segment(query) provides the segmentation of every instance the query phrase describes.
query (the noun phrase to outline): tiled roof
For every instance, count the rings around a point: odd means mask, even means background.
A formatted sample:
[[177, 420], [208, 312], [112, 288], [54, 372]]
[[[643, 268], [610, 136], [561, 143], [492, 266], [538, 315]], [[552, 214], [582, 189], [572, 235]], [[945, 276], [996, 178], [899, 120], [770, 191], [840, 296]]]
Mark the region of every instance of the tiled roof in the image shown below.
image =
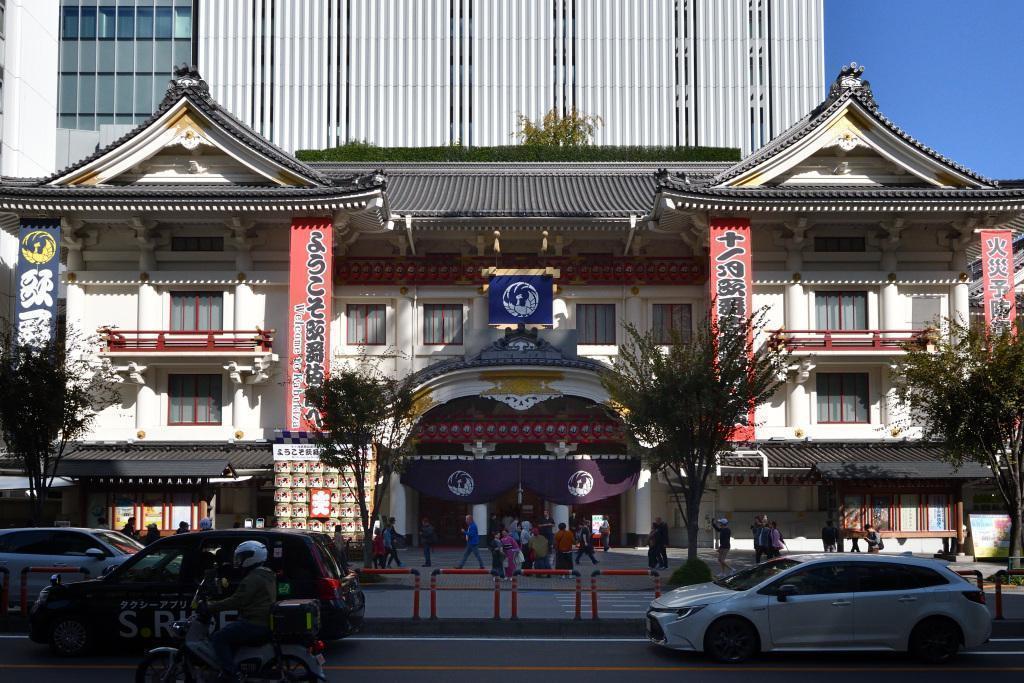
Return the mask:
[[272, 446], [268, 443], [182, 442], [160, 442], [127, 444], [122, 442], [113, 444], [95, 443], [79, 443], [64, 459], [65, 464], [88, 462], [147, 462], [151, 463], [172, 462], [179, 468], [167, 474], [187, 474], [181, 467], [186, 463], [209, 463], [214, 462], [227, 463], [234, 470], [260, 469], [272, 467]]
[[[936, 443], [920, 441], [895, 442], [804, 441], [796, 442], [761, 441], [751, 444], [749, 448], [757, 450], [767, 456], [769, 468], [811, 468], [823, 463], [849, 464], [854, 463], [905, 463], [938, 462], [943, 453], [942, 445]], [[736, 458], [727, 458], [723, 463], [754, 467], [758, 467], [762, 464], [759, 458]]]
[[872, 479], [970, 479], [985, 478], [991, 475], [991, 469], [976, 463], [966, 463], [958, 469], [945, 462], [923, 461], [898, 462], [867, 462], [833, 463], [819, 463], [814, 468], [824, 479], [847, 480]]
[[993, 201], [1019, 201], [1024, 199], [1024, 187], [994, 188], [940, 188], [932, 186], [922, 187], [843, 186], [831, 185], [767, 186], [738, 188], [726, 187], [712, 187], [689, 183], [677, 176], [664, 175], [659, 178], [659, 188], [671, 191], [675, 194], [697, 198], [760, 200], [875, 200], [891, 201], [896, 200], [933, 201], [948, 202], [988, 200]]
[[3, 178], [0, 196], [7, 198], [73, 199], [78, 201], [119, 199], [132, 200], [144, 199], [166, 201], [195, 199], [233, 201], [243, 201], [265, 199], [315, 199], [342, 198], [350, 194], [384, 188], [387, 181], [383, 175], [375, 173], [334, 178], [335, 184], [329, 186], [297, 187], [254, 185], [202, 185], [146, 184], [119, 186], [109, 185], [87, 186], [62, 186], [40, 185], [36, 182], [27, 183], [11, 178]]
[[142, 460], [125, 459], [121, 460], [63, 460], [56, 471], [59, 476], [74, 478], [113, 477], [218, 477], [227, 475], [230, 471], [229, 462], [223, 459], [215, 460], [194, 459], [182, 460]]

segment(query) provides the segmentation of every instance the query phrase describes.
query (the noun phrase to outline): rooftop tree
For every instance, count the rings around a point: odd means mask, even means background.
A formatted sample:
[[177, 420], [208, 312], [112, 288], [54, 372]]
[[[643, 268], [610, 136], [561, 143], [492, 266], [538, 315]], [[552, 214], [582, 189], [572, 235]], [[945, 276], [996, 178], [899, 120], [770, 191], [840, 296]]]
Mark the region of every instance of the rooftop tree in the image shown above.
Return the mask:
[[564, 146], [569, 147], [589, 145], [598, 127], [604, 125], [600, 116], [583, 114], [574, 107], [561, 116], [556, 108], [552, 108], [536, 123], [521, 113], [517, 117], [518, 129], [514, 135], [524, 145]]
[[45, 523], [45, 502], [60, 464], [71, 445], [89, 433], [99, 412], [118, 401], [117, 377], [108, 364], [94, 362], [90, 340], [70, 333], [54, 341], [18, 345], [7, 335], [0, 343], [0, 431], [9, 457], [16, 461], [28, 480], [32, 523], [39, 526]]
[[341, 469], [342, 486], [352, 492], [358, 506], [363, 537], [363, 554], [366, 567], [372, 564], [372, 534], [374, 522], [382, 512], [382, 503], [387, 494], [392, 474], [401, 471], [404, 458], [413, 451], [412, 433], [418, 418], [413, 376], [394, 377], [384, 372], [372, 360], [363, 358], [355, 364], [335, 371], [320, 386], [307, 389], [306, 394], [311, 403], [319, 410], [323, 420], [323, 429], [312, 436], [321, 449], [320, 459], [326, 464]]
[[994, 483], [1010, 514], [1010, 557], [1020, 557], [1022, 545], [1022, 511], [1024, 507], [1024, 336], [1022, 326], [1001, 332], [989, 332], [980, 327], [969, 328], [950, 321], [943, 331], [932, 338], [929, 347], [907, 345], [906, 354], [893, 376], [900, 405], [906, 412], [906, 421], [921, 427], [924, 437], [945, 444], [943, 459], [955, 466], [968, 462], [982, 463], [992, 470]]
[[669, 345], [652, 332], [642, 333], [630, 324], [625, 327], [628, 339], [602, 379], [615, 412], [620, 416], [635, 447], [643, 453], [647, 466], [656, 474], [661, 474], [672, 491], [687, 531], [688, 560], [697, 557], [700, 503], [721, 454], [734, 448], [731, 440], [738, 425], [747, 423], [753, 409], [767, 402], [777, 390], [786, 369], [787, 355], [783, 348], [768, 344], [756, 346], [754, 342], [763, 326], [763, 313], [747, 319], [724, 317], [720, 323], [702, 322], [690, 338], [672, 329]]

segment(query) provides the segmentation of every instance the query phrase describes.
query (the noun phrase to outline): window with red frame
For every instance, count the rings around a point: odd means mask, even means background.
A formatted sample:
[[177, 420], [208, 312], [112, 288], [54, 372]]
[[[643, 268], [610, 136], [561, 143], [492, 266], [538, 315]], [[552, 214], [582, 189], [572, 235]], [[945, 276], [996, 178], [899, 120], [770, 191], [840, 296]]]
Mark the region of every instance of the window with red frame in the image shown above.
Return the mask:
[[690, 341], [692, 333], [692, 304], [670, 303], [672, 304], [654, 304], [652, 311], [652, 330], [657, 344], [673, 344], [673, 330], [683, 342]]
[[386, 310], [384, 304], [349, 304], [346, 309], [347, 327], [347, 344], [352, 345], [382, 345], [386, 343]]
[[168, 425], [221, 425], [222, 391], [222, 379], [221, 375], [196, 374], [170, 374], [168, 378], [169, 411]]
[[863, 291], [844, 291], [826, 292], [815, 292], [816, 325], [819, 330], [867, 330], [867, 293]]
[[170, 330], [175, 331], [215, 331], [223, 329], [223, 294], [219, 292], [172, 292], [171, 297], [171, 309]]
[[606, 345], [615, 344], [615, 304], [576, 304], [576, 318], [577, 344]]
[[867, 373], [817, 373], [817, 422], [822, 424], [837, 423], [869, 423], [868, 377]]
[[439, 345], [448, 344], [461, 345], [463, 341], [463, 308], [461, 304], [425, 304], [423, 308], [424, 317], [423, 340], [424, 345]]

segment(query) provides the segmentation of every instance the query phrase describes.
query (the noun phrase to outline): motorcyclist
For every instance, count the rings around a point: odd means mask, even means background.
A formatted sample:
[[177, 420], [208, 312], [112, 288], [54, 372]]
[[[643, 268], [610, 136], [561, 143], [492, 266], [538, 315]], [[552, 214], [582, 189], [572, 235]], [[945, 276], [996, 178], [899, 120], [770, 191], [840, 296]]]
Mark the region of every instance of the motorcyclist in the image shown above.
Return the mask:
[[234, 593], [227, 598], [209, 603], [208, 607], [212, 614], [234, 609], [238, 611], [238, 620], [227, 624], [212, 635], [211, 642], [228, 680], [237, 680], [237, 670], [234, 660], [234, 654], [239, 647], [247, 645], [259, 645], [271, 640], [270, 615], [272, 606], [276, 599], [276, 577], [273, 571], [263, 565], [268, 555], [266, 546], [262, 542], [249, 540], [238, 545], [233, 554], [233, 567], [243, 570], [245, 574]]

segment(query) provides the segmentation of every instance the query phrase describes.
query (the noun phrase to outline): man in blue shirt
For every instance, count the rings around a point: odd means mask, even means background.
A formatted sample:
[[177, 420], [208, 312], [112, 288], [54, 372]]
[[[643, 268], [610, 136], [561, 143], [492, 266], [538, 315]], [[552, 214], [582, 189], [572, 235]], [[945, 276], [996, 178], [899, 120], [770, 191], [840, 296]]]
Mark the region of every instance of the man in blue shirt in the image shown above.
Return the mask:
[[459, 569], [463, 568], [470, 555], [473, 554], [480, 565], [480, 569], [485, 568], [478, 548], [479, 542], [478, 528], [470, 514], [465, 517], [466, 526], [463, 530], [466, 546], [463, 558], [457, 567]]

